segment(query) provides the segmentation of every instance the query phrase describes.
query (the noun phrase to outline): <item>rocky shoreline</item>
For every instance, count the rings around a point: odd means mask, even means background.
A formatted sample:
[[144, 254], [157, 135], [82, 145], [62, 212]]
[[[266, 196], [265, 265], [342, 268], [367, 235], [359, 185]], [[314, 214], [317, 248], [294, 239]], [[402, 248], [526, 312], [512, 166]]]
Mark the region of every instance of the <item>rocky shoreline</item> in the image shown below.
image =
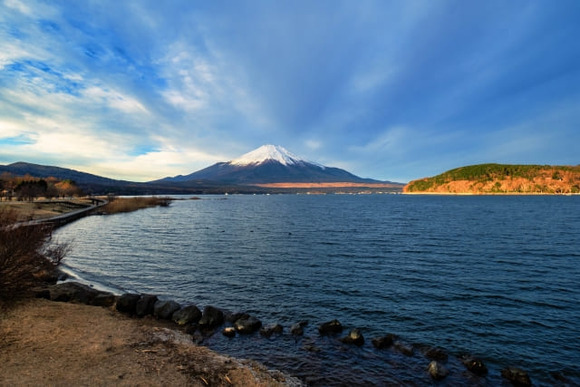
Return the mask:
[[[202, 344], [206, 338], [216, 334], [221, 334], [231, 339], [240, 336], [259, 334], [266, 338], [284, 334], [284, 327], [277, 323], [265, 325], [257, 318], [247, 313], [226, 311], [213, 306], [205, 306], [202, 310], [192, 304], [182, 305], [172, 300], [160, 300], [156, 295], [128, 293], [119, 295], [97, 290], [89, 286], [74, 282], [66, 282], [37, 289], [34, 297], [49, 299], [53, 301], [78, 303], [112, 309], [128, 317], [139, 319], [148, 318], [163, 324], [171, 324], [189, 336], [192, 342]], [[481, 377], [483, 383], [489, 371], [486, 365], [481, 359], [468, 355], [453, 358], [442, 348], [415, 346], [392, 334], [387, 335], [371, 338], [371, 344], [378, 351], [391, 350], [408, 357], [415, 356], [419, 352], [425, 359], [425, 371], [434, 382], [446, 379], [450, 373], [457, 372], [458, 361], [475, 381]], [[359, 347], [365, 345], [366, 341], [360, 329], [353, 328], [343, 336], [344, 327], [337, 319], [318, 324], [317, 329], [319, 336], [333, 338], [345, 345]], [[527, 372], [515, 367], [506, 367], [501, 370], [501, 376], [505, 381], [517, 386], [531, 386], [532, 382]], [[289, 334], [297, 338], [303, 336], [305, 327], [310, 323], [306, 321], [298, 321], [289, 328]], [[296, 386], [297, 380], [291, 381]], [[318, 350], [313, 347], [311, 351]]]

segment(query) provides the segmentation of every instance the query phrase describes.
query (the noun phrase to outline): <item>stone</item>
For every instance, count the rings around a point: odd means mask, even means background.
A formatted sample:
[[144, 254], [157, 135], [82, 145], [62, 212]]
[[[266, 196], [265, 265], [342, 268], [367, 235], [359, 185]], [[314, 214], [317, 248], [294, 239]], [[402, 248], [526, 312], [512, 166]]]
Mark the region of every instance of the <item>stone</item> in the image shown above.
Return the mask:
[[361, 346], [363, 345], [365, 341], [363, 336], [358, 328], [355, 328], [350, 331], [349, 335], [341, 339], [342, 342], [346, 344], [352, 344], [357, 346]]
[[342, 325], [338, 320], [334, 319], [334, 320], [321, 324], [318, 329], [321, 336], [322, 335], [327, 335], [341, 333], [343, 329]]
[[414, 352], [414, 349], [412, 345], [409, 345], [404, 343], [400, 341], [395, 341], [394, 344], [395, 349], [399, 351], [401, 353], [406, 356], [413, 356]]
[[[115, 296], [111, 293], [97, 290], [89, 286], [75, 282], [67, 282], [49, 287], [49, 293], [48, 298], [54, 301], [67, 302], [76, 302], [88, 305], [103, 306], [112, 306], [116, 300]], [[42, 292], [41, 296], [47, 298], [46, 292]]]
[[50, 300], [51, 296], [49, 288], [39, 287], [31, 290], [32, 294], [33, 294], [34, 298], [39, 298], [46, 299]]
[[238, 319], [234, 324], [236, 331], [241, 334], [250, 334], [256, 332], [262, 325], [260, 320], [252, 316], [246, 318]]
[[127, 293], [120, 296], [117, 300], [116, 306], [116, 310], [122, 313], [132, 315], [136, 314], [136, 307], [137, 303], [141, 297], [139, 294]]
[[468, 356], [467, 357], [463, 356], [462, 361], [466, 368], [471, 372], [479, 376], [483, 376], [487, 375], [488, 371], [488, 370], [486, 366], [482, 360]]
[[202, 316], [202, 312], [194, 305], [189, 305], [175, 312], [172, 317], [172, 320], [179, 325], [185, 325], [199, 322]]
[[260, 334], [265, 337], [269, 338], [270, 337], [274, 334], [279, 334], [283, 333], [283, 326], [279, 324], [274, 324], [269, 326], [261, 328], [260, 330]]
[[198, 328], [198, 325], [194, 323], [193, 323], [186, 326], [185, 333], [190, 335], [194, 335]]
[[448, 354], [442, 349], [434, 347], [428, 349], [425, 353], [425, 355], [429, 360], [433, 360], [445, 362], [448, 360]]
[[292, 325], [290, 329], [290, 333], [295, 336], [302, 336], [304, 333], [304, 328], [308, 325], [308, 321], [301, 321], [297, 323]]
[[501, 376], [510, 381], [514, 386], [523, 387], [527, 387], [533, 385], [529, 376], [525, 371], [518, 368], [512, 367], [507, 367], [501, 371]]
[[136, 314], [138, 317], [142, 317], [153, 314], [154, 308], [155, 303], [158, 301], [158, 297], [155, 295], [143, 294], [137, 302], [136, 307]]
[[434, 360], [432, 361], [431, 361], [428, 367], [428, 371], [432, 379], [439, 381], [440, 380], [444, 379], [449, 373], [448, 369], [440, 363]]
[[394, 341], [396, 338], [396, 336], [392, 334], [387, 334], [387, 335], [380, 337], [374, 338], [372, 339], [372, 343], [375, 348], [380, 349], [388, 348], [393, 345]]
[[212, 329], [216, 327], [221, 325], [224, 321], [224, 313], [219, 309], [215, 307], [211, 306], [205, 306], [202, 316], [199, 322], [200, 329]]
[[230, 338], [235, 337], [236, 333], [236, 329], [233, 327], [226, 327], [222, 330], [222, 334], [225, 336]]
[[107, 293], [105, 292], [101, 292], [87, 285], [75, 282], [67, 282], [56, 285], [54, 285], [49, 288], [50, 292], [50, 298], [52, 301], [67, 302], [75, 302], [90, 305], [91, 303], [98, 294]]
[[93, 300], [92, 299], [91, 305], [95, 306], [108, 307], [112, 307], [116, 302], [117, 301], [117, 297], [111, 293], [105, 292], [96, 295]]
[[153, 314], [156, 318], [168, 320], [172, 318], [173, 314], [177, 311], [182, 307], [176, 302], [172, 300], [167, 301], [161, 300], [155, 301], [154, 307]]
[[246, 319], [250, 317], [249, 313], [243, 312], [224, 312], [224, 320], [229, 323], [236, 323], [234, 322], [240, 319]]

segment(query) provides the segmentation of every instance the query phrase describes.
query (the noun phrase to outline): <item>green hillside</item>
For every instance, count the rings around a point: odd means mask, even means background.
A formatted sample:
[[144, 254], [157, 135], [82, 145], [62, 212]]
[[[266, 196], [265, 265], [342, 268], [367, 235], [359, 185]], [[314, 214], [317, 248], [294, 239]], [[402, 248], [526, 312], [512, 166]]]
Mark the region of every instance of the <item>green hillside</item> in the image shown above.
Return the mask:
[[499, 164], [480, 164], [452, 169], [436, 176], [412, 181], [405, 187], [404, 192], [411, 193], [431, 192], [436, 193], [561, 193], [580, 193], [580, 166], [521, 165]]

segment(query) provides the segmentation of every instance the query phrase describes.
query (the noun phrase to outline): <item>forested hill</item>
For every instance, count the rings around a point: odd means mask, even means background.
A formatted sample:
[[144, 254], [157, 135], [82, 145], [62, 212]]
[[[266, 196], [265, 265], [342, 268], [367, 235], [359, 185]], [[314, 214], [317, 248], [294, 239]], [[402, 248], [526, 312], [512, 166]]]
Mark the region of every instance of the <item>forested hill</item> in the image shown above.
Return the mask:
[[436, 176], [412, 181], [404, 187], [404, 193], [411, 193], [498, 194], [557, 194], [580, 193], [580, 165], [576, 166], [523, 165], [493, 164], [481, 164], [453, 169]]

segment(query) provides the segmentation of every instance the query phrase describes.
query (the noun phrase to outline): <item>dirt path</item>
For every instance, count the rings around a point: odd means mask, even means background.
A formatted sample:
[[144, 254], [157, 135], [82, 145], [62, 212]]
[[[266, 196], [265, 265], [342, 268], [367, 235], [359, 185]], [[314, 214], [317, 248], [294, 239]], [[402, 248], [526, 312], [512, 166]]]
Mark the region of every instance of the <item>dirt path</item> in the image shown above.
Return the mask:
[[91, 205], [90, 200], [74, 200], [66, 201], [62, 200], [58, 201], [42, 201], [42, 200], [33, 202], [23, 201], [0, 201], [0, 209], [13, 210], [17, 212], [19, 221], [26, 221], [50, 218], [78, 210]]
[[105, 308], [36, 299], [25, 301], [9, 311], [0, 310], [0, 386], [27, 385], [46, 385], [63, 386], [67, 385], [196, 386], [277, 386], [298, 383], [277, 372], [272, 372], [253, 362], [242, 361], [217, 354], [205, 348], [194, 345], [189, 336], [166, 328], [154, 326], [151, 321], [132, 319]]

